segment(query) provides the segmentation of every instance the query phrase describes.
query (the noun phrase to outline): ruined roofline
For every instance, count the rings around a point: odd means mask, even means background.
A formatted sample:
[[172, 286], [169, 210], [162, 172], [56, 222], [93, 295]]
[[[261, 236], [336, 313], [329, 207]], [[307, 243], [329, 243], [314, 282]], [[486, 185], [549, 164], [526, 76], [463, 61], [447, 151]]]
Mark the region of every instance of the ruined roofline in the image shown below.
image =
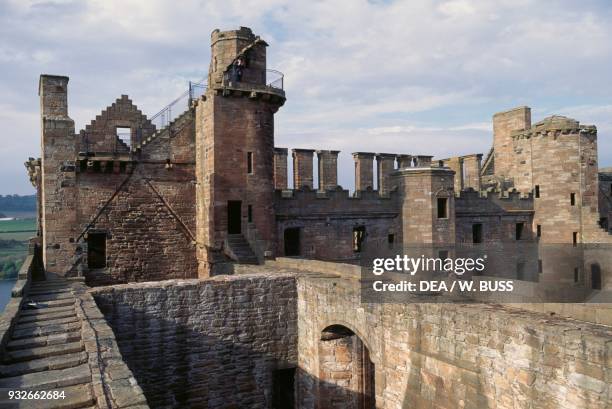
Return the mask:
[[493, 118], [510, 113], [514, 112], [515, 111], [528, 110], [532, 109], [528, 106], [524, 105], [522, 106], [515, 107], [504, 111], [501, 111], [493, 114]]
[[529, 138], [533, 136], [547, 135], [552, 132], [554, 135], [565, 134], [572, 134], [576, 133], [592, 135], [597, 135], [597, 127], [594, 125], [582, 125], [575, 119], [563, 116], [555, 115], [551, 116], [547, 117], [533, 125], [528, 129], [511, 131], [510, 136], [514, 139], [518, 139]]
[[459, 191], [455, 199], [473, 199], [474, 197], [478, 197], [482, 199], [486, 199], [495, 198], [501, 200], [512, 201], [516, 200], [533, 201], [533, 192], [523, 193], [514, 188], [506, 190], [498, 191], [489, 190], [479, 191], [476, 190], [471, 187], [469, 187]]
[[462, 159], [476, 157], [482, 159], [483, 156], [485, 156], [481, 153], [473, 153], [475, 154], [470, 154], [458, 156], [456, 156], [440, 159], [434, 158], [435, 161], [448, 161], [452, 159]]
[[380, 195], [379, 190], [375, 190], [370, 188], [366, 190], [355, 191], [352, 195], [349, 190], [339, 186], [337, 188], [324, 190], [312, 189], [307, 186], [298, 189], [275, 189], [275, 195], [282, 200], [302, 200], [306, 199], [323, 200], [346, 200], [357, 201], [380, 200], [386, 203], [395, 199], [398, 195], [398, 191], [396, 188], [391, 190], [387, 195]]

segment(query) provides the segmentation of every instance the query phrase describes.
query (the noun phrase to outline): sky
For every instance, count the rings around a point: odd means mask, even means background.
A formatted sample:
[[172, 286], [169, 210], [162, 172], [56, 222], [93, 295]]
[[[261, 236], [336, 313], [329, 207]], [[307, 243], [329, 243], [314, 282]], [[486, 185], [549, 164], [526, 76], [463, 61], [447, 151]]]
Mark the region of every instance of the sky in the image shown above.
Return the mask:
[[351, 152], [362, 151], [433, 155], [439, 157], [488, 152], [492, 143], [492, 114], [518, 106], [530, 105], [534, 122], [552, 114], [566, 115], [598, 127], [599, 167], [612, 166], [612, 8], [610, 1], [468, 0], [325, 1], [307, 0], [233, 0], [211, 1], [118, 0], [68, 1], [0, 0], [0, 194], [33, 194], [23, 163], [29, 157], [40, 157], [40, 125], [37, 87], [40, 73], [69, 75], [69, 115], [74, 119], [77, 131], [122, 94], [128, 94], [143, 112], [151, 116], [187, 89], [188, 81], [206, 77], [210, 55], [210, 33], [217, 28], [225, 31], [248, 25], [268, 43], [268, 67], [284, 72], [287, 102], [275, 116], [275, 146], [340, 150], [339, 183], [348, 189], [354, 186]]

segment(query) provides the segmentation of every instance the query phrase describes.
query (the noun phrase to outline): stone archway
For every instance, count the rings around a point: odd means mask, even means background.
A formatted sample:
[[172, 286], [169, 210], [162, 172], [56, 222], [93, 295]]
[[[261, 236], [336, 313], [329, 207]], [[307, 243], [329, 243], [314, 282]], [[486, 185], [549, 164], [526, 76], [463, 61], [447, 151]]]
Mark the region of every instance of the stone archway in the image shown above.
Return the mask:
[[371, 409], [375, 408], [375, 368], [370, 358], [370, 352], [362, 340], [350, 329], [341, 325], [331, 325], [322, 330], [318, 346], [319, 360], [318, 393], [318, 409]]

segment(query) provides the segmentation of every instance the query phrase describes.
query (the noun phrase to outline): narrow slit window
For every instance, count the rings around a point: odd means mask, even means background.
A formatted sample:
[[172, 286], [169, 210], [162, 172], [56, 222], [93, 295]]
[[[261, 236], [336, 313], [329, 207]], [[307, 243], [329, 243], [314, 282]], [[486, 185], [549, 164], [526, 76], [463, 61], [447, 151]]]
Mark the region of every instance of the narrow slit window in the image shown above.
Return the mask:
[[248, 174], [252, 174], [253, 172], [253, 152], [247, 152], [247, 172]]
[[253, 209], [252, 205], [249, 204], [247, 208], [248, 210], [248, 221], [249, 223], [253, 222]]
[[472, 241], [475, 245], [476, 244], [482, 243], [482, 223], [472, 224]]
[[393, 248], [394, 242], [395, 237], [394, 234], [388, 234], [387, 238], [388, 248], [391, 249]]
[[365, 235], [366, 233], [365, 226], [359, 226], [353, 228], [353, 251], [357, 253], [358, 253], [362, 252], [363, 246], [363, 244], [365, 240]]
[[437, 218], [442, 219], [448, 218], [448, 199], [446, 198], [438, 198], [437, 201]]
[[541, 225], [538, 224], [536, 227], [536, 231], [537, 237], [541, 237], [541, 231], [542, 233]]
[[540, 187], [539, 185], [535, 185], [535, 198], [540, 198]]
[[575, 201], [576, 197], [575, 199], [575, 193], [570, 193], [570, 202], [571, 206], [575, 206], [576, 200]]
[[542, 273], [543, 271], [543, 264], [542, 259], [538, 259], [538, 273]]
[[578, 240], [578, 232], [573, 232], [572, 234], [573, 246], [577, 246]]

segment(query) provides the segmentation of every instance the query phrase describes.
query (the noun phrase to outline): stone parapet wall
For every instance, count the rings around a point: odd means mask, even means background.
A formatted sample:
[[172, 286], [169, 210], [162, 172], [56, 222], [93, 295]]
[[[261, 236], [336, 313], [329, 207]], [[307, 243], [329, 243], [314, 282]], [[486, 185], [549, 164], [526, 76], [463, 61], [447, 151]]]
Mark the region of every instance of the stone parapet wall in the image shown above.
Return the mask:
[[269, 408], [272, 403], [273, 370], [295, 367], [297, 360], [297, 298], [294, 277], [285, 275], [258, 275], [235, 277], [216, 277], [204, 281], [192, 280], [175, 280], [152, 283], [130, 284], [98, 288], [92, 291], [93, 296], [115, 334], [122, 355], [144, 391], [151, 407], [214, 407]]
[[331, 325], [341, 325], [353, 331], [363, 342], [375, 367], [376, 408], [423, 407], [452, 408], [507, 408], [526, 407], [549, 408], [570, 407], [607, 408], [610, 404], [610, 385], [612, 377], [610, 341], [612, 334], [611, 328], [551, 317], [525, 311], [514, 310], [497, 305], [411, 304], [360, 304], [359, 284], [351, 280], [315, 278], [303, 274], [298, 280], [298, 326], [300, 378], [298, 384], [299, 407], [312, 408], [317, 401], [317, 379], [321, 369], [319, 346], [322, 330]]

